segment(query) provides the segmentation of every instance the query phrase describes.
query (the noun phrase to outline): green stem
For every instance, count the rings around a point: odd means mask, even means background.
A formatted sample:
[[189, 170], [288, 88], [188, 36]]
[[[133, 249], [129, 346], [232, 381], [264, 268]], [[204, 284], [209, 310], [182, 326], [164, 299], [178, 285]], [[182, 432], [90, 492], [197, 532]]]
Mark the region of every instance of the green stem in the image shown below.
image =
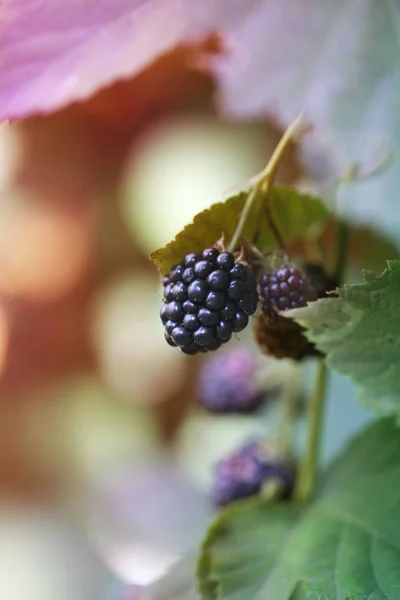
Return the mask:
[[255, 201], [259, 195], [260, 191], [259, 185], [256, 184], [251, 191], [246, 200], [245, 204], [243, 208], [236, 228], [229, 245], [227, 249], [230, 252], [234, 252], [238, 244], [240, 238], [242, 234], [246, 221]]
[[[314, 390], [309, 400], [308, 409], [309, 421], [308, 425], [309, 429], [307, 449], [306, 454], [301, 464], [299, 473], [296, 484], [295, 497], [298, 501], [302, 502], [307, 501], [313, 489], [317, 472], [324, 409], [328, 375], [326, 363], [324, 358], [319, 359], [318, 371]], [[335, 275], [337, 279], [338, 285], [342, 284], [344, 278], [348, 253], [349, 239], [349, 227], [342, 215], [339, 221], [336, 242], [336, 254]]]
[[296, 362], [293, 366], [293, 371], [289, 374], [287, 383], [284, 387], [284, 391], [280, 400], [280, 422], [278, 428], [278, 445], [282, 455], [290, 455], [293, 451], [293, 432], [295, 424], [298, 419], [301, 399], [299, 392], [301, 389], [301, 379], [302, 369]]
[[228, 247], [229, 252], [235, 251], [243, 231], [247, 219], [259, 195], [267, 196], [273, 185], [275, 177], [284, 154], [290, 142], [299, 126], [303, 116], [302, 112], [297, 118], [287, 129], [284, 133], [270, 160], [264, 170], [257, 176], [253, 179], [253, 187], [247, 199], [243, 208], [235, 231]]
[[317, 472], [321, 435], [322, 430], [326, 388], [327, 386], [328, 372], [325, 359], [321, 358], [319, 361], [315, 387], [309, 400], [308, 410], [309, 422], [308, 421], [309, 434], [306, 454], [301, 464], [295, 491], [295, 497], [298, 501], [303, 502], [307, 501], [313, 489]]

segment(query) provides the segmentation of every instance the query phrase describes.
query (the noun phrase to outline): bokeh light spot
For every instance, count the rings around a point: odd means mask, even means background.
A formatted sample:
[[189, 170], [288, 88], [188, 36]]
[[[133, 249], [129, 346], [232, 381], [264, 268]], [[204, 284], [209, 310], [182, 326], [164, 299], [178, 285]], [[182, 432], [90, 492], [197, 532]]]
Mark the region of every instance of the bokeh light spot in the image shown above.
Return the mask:
[[84, 209], [66, 208], [38, 202], [31, 198], [22, 200], [11, 198], [8, 205], [0, 211], [0, 288], [9, 293], [20, 294], [35, 300], [53, 300], [67, 294], [81, 279], [87, 270], [92, 241], [88, 214]]
[[249, 177], [262, 168], [268, 148], [268, 134], [265, 127], [240, 126], [228, 124], [211, 117], [190, 117], [162, 122], [149, 130], [135, 146], [127, 164], [124, 184], [122, 209], [129, 225], [147, 252], [168, 242], [199, 212], [216, 202], [222, 201], [235, 184], [240, 187]]

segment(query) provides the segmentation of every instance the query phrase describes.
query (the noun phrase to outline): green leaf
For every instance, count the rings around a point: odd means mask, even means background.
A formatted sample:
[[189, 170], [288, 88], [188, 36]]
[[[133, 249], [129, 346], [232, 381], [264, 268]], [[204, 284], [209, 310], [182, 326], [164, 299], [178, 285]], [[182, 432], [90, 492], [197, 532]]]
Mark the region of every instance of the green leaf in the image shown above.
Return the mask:
[[198, 569], [199, 590], [203, 599], [244, 600], [253, 600], [263, 585], [265, 575], [273, 570], [278, 554], [283, 553], [300, 510], [296, 507], [272, 506], [267, 502], [256, 500], [237, 504], [223, 511], [210, 529], [203, 546]]
[[[156, 250], [151, 254], [151, 258], [157, 265], [162, 274], [166, 274], [174, 264], [180, 262], [186, 253], [200, 251], [208, 246], [212, 245], [224, 234], [226, 243], [230, 240], [235, 230], [240, 214], [249, 192], [241, 192], [222, 203], [215, 204], [195, 217], [192, 223], [184, 228], [175, 238], [163, 248]], [[302, 194], [295, 190], [278, 186], [271, 190], [268, 196], [268, 201], [273, 219], [283, 239], [288, 240], [305, 233], [312, 226], [323, 224], [330, 217], [329, 209], [320, 198]], [[256, 202], [244, 228], [243, 237], [251, 239], [256, 231], [260, 228], [258, 246], [265, 250], [276, 248], [277, 244], [275, 237], [262, 210], [267, 198], [260, 197]]]
[[306, 307], [289, 311], [284, 315], [293, 318], [307, 329], [306, 335], [327, 355], [328, 364], [334, 369], [348, 376], [362, 386], [360, 401], [367, 406], [383, 415], [400, 414], [400, 379], [399, 375], [400, 353], [400, 261], [390, 261], [387, 268], [381, 276], [375, 277], [371, 272], [364, 273], [365, 284], [345, 286], [339, 290], [340, 297], [321, 300], [311, 303]]
[[298, 591], [304, 592], [331, 600], [400, 600], [400, 512], [398, 508], [400, 504], [400, 433], [391, 420], [383, 420], [368, 428], [329, 469], [315, 503], [301, 511], [290, 505], [269, 505], [262, 500], [243, 503], [222, 512], [210, 530], [204, 543], [198, 569], [199, 589], [203, 600], [289, 600]]

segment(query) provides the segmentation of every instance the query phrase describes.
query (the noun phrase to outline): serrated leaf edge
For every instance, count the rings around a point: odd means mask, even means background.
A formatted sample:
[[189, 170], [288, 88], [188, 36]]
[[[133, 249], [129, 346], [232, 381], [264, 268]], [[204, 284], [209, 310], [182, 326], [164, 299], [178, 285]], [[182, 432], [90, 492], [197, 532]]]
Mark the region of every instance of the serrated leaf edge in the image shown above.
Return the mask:
[[[162, 247], [160, 247], [150, 253], [149, 257], [156, 265], [159, 269], [158, 256], [171, 246], [172, 244], [179, 243], [181, 237], [185, 237], [188, 229], [196, 225], [196, 222], [200, 219], [204, 219], [206, 215], [212, 211], [216, 210], [216, 207], [221, 207], [227, 203], [232, 202], [242, 195], [247, 196], [251, 190], [251, 186], [248, 189], [238, 190], [235, 194], [231, 195], [224, 200], [213, 204], [194, 216], [193, 220], [184, 227], [175, 237]], [[309, 201], [322, 203], [326, 208], [326, 221], [329, 216], [329, 208], [321, 197], [315, 195], [302, 192], [293, 187], [278, 185], [273, 187], [273, 190], [284, 194], [286, 193], [295, 192], [303, 198], [307, 198]], [[164, 275], [168, 272], [160, 269], [161, 275]], [[223, 224], [221, 224], [221, 236], [223, 233]], [[286, 236], [284, 239], [288, 241], [292, 238]], [[172, 263], [169, 268], [172, 268]]]

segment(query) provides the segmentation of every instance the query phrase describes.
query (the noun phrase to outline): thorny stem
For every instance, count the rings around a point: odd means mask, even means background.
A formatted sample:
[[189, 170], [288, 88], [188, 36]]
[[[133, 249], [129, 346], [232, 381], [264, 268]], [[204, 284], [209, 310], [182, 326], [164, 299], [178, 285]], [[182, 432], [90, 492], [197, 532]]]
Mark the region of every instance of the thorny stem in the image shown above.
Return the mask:
[[265, 168], [254, 180], [253, 187], [247, 199], [243, 208], [235, 231], [228, 247], [228, 251], [233, 252], [237, 246], [241, 236], [248, 217], [259, 195], [267, 196], [274, 182], [275, 177], [284, 154], [289, 144], [300, 124], [303, 116], [302, 112], [297, 118], [287, 129], [283, 135], [270, 160]]

